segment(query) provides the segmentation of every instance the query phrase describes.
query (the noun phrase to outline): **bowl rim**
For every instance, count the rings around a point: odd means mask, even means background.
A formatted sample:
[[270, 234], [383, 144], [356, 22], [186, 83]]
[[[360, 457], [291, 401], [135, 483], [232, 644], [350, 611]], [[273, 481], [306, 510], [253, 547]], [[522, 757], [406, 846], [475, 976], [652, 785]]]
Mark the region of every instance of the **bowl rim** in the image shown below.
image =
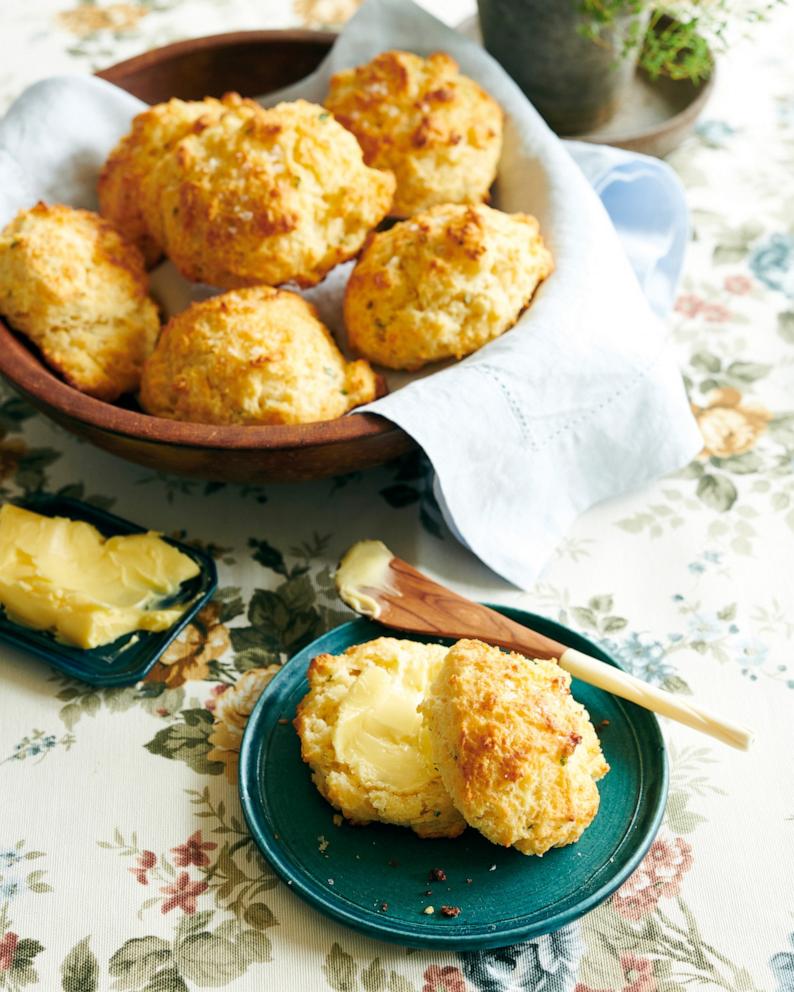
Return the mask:
[[293, 425], [213, 425], [166, 419], [118, 406], [82, 393], [59, 378], [13, 333], [6, 322], [0, 318], [0, 372], [13, 386], [39, 405], [97, 429], [155, 443], [204, 448], [235, 449], [277, 449], [359, 441], [392, 433], [404, 433], [397, 425], [373, 413], [352, 413], [333, 420]]
[[[398, 425], [374, 413], [350, 413], [334, 420], [292, 425], [212, 425], [166, 419], [115, 405], [81, 392], [64, 381], [14, 333], [8, 323], [0, 317], [0, 373], [15, 388], [44, 409], [102, 431], [152, 443], [184, 447], [238, 450], [274, 450], [359, 442], [390, 436], [409, 437]], [[125, 88], [119, 81], [131, 73], [138, 73], [183, 54], [247, 44], [290, 42], [302, 43], [317, 42], [332, 46], [336, 33], [301, 29], [272, 29], [221, 33], [183, 40], [136, 55], [95, 73], [97, 77]]]
[[251, 43], [256, 44], [276, 42], [313, 43], [325, 44], [330, 48], [338, 36], [336, 32], [308, 29], [257, 29], [215, 33], [181, 40], [149, 50], [95, 72], [95, 76], [118, 85], [118, 78], [133, 72], [139, 72], [159, 63], [165, 57], [170, 58], [181, 54]]

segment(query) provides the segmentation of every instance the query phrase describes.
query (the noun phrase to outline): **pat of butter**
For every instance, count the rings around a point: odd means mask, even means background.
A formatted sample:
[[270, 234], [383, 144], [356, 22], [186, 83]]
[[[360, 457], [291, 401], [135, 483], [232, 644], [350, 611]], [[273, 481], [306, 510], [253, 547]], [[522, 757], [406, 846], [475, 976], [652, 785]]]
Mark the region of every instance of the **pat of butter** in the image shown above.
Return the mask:
[[376, 597], [367, 592], [399, 594], [391, 579], [390, 563], [395, 557], [383, 542], [375, 540], [364, 540], [358, 542], [347, 551], [340, 562], [335, 575], [335, 583], [339, 597], [352, 609], [361, 615], [377, 618], [381, 612], [381, 606]]
[[349, 766], [364, 783], [374, 788], [388, 787], [399, 792], [411, 793], [421, 789], [436, 776], [433, 766], [430, 737], [418, 709], [444, 658], [432, 663], [425, 657], [401, 658], [389, 662], [385, 667], [373, 665], [364, 670], [350, 689], [340, 706], [333, 741], [337, 758]]
[[106, 538], [90, 524], [61, 517], [47, 517], [6, 503], [0, 509], [0, 602], [10, 620], [35, 629], [54, 630], [57, 639], [89, 650], [136, 630], [163, 631], [177, 621], [184, 611], [184, 605], [158, 610], [156, 604], [176, 593], [182, 582], [197, 575], [198, 564], [153, 532]]

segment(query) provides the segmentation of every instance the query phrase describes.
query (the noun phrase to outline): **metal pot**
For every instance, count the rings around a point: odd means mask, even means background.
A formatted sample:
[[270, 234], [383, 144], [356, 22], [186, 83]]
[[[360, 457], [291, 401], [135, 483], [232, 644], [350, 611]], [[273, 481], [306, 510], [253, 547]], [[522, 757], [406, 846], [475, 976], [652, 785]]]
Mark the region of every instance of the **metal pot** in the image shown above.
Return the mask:
[[514, 79], [549, 125], [559, 134], [580, 134], [604, 124], [614, 113], [634, 77], [640, 45], [650, 14], [650, 8], [618, 17], [603, 28], [596, 41], [582, 34], [587, 16], [582, 9], [581, 0], [477, 0], [484, 46]]

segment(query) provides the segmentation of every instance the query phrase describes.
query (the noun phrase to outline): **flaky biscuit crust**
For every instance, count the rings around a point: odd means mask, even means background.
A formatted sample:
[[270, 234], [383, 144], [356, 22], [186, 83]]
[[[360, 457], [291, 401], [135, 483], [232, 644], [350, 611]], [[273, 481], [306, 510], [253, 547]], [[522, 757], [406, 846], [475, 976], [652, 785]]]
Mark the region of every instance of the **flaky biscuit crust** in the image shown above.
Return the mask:
[[361, 825], [376, 821], [411, 827], [420, 837], [456, 837], [465, 829], [465, 822], [455, 808], [439, 777], [434, 777], [423, 790], [415, 793], [397, 793], [387, 788], [376, 789], [362, 782], [353, 769], [338, 760], [334, 748], [333, 737], [340, 706], [361, 672], [371, 665], [382, 665], [399, 652], [418, 653], [429, 663], [439, 664], [446, 653], [446, 648], [439, 645], [428, 645], [395, 638], [381, 638], [352, 647], [339, 656], [324, 654], [314, 658], [308, 671], [309, 691], [299, 705], [294, 725], [300, 737], [302, 759], [312, 767], [312, 778], [321, 794], [352, 822]]
[[466, 820], [495, 844], [515, 847], [523, 853], [541, 855], [551, 848], [576, 842], [597, 813], [600, 798], [595, 782], [609, 771], [587, 712], [570, 694], [570, 676], [553, 661], [532, 660], [468, 639], [453, 645], [421, 708], [430, 731], [434, 758], [447, 791]]
[[292, 292], [261, 286], [225, 293], [197, 303], [171, 319], [162, 332], [154, 351], [146, 363], [140, 391], [141, 405], [151, 414], [172, 419], [212, 424], [294, 424], [315, 422], [339, 417], [355, 406], [375, 398], [378, 380], [366, 361], [346, 362], [313, 306]]
[[357, 254], [367, 235], [388, 212], [394, 189], [394, 176], [365, 166], [357, 140], [322, 107], [301, 100], [267, 109], [245, 106], [227, 109], [214, 124], [181, 139], [161, 157], [144, 184], [143, 208], [148, 229], [160, 240], [167, 255], [188, 279], [227, 288], [258, 284], [279, 285], [292, 280], [306, 287], [320, 281], [333, 266]]
[[456, 61], [445, 53], [434, 53], [426, 59], [405, 51], [384, 51], [367, 64], [333, 75], [325, 103], [339, 121], [359, 138], [368, 166], [393, 171], [398, 182], [391, 214], [404, 218], [441, 203], [479, 203], [487, 200], [497, 169], [502, 143], [503, 115], [500, 107], [476, 82], [459, 73]]
[[65, 206], [40, 203], [19, 213], [0, 234], [0, 313], [39, 348], [48, 364], [79, 390], [108, 401], [138, 388], [144, 360], [154, 346], [159, 328], [158, 308], [148, 295], [148, 283], [141, 254], [135, 246], [125, 241], [111, 224], [94, 213]]
[[149, 229], [144, 218], [142, 203], [144, 181], [164, 153], [189, 132], [198, 131], [219, 118], [223, 109], [248, 103], [235, 94], [228, 94], [222, 101], [212, 98], [187, 102], [175, 98], [147, 109], [134, 118], [130, 132], [121, 139], [110, 154], [101, 171], [98, 184], [98, 195], [101, 214], [113, 223], [127, 239], [134, 242], [143, 253], [147, 265], [153, 265], [161, 255], [161, 248], [156, 238]]
[[390, 230], [374, 234], [367, 243], [346, 286], [344, 313], [351, 347], [375, 363], [394, 369], [416, 370], [431, 362], [468, 355], [510, 328], [529, 303], [539, 283], [553, 270], [552, 258], [541, 237], [537, 220], [528, 214], [507, 214], [485, 206], [441, 205], [393, 226]]

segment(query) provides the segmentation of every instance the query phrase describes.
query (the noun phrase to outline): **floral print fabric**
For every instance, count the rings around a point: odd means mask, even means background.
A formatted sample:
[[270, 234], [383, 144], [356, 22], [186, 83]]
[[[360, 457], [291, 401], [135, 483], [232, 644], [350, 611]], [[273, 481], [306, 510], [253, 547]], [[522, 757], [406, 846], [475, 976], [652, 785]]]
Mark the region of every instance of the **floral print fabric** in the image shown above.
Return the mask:
[[[794, 633], [794, 186], [794, 25], [785, 8], [721, 59], [717, 92], [693, 135], [670, 157], [687, 188], [694, 229], [685, 277], [670, 325], [704, 447], [687, 470], [591, 511], [579, 521], [533, 589], [522, 594], [495, 579], [445, 532], [422, 459], [412, 456], [377, 471], [299, 486], [233, 487], [161, 475], [111, 458], [44, 420], [5, 387], [0, 387], [0, 499], [45, 489], [86, 499], [210, 550], [220, 572], [220, 590], [141, 683], [131, 688], [100, 690], [63, 678], [31, 658], [0, 645], [0, 778], [0, 990], [184, 992], [210, 988], [356, 992], [661, 992], [794, 992], [794, 775], [790, 761]], [[376, 943], [317, 916], [275, 878], [248, 836], [236, 796], [237, 761], [244, 725], [264, 686], [295, 651], [348, 616], [333, 594], [332, 566], [350, 543], [374, 535], [467, 595], [543, 612], [597, 639], [633, 673], [677, 693], [692, 694], [757, 729], [758, 742], [750, 755], [737, 754], [677, 726], [665, 726], [671, 757], [671, 790], [664, 825], [641, 866], [612, 899], [568, 928], [513, 948], [463, 954], [420, 952]], [[265, 5], [243, 0], [43, 0], [4, 11], [0, 99], [5, 105], [34, 79], [62, 71], [86, 72], [180, 37], [247, 28], [339, 25], [356, 9], [356, 0], [283, 0]], [[434, 3], [435, 11], [454, 23], [473, 11], [473, 3]]]

